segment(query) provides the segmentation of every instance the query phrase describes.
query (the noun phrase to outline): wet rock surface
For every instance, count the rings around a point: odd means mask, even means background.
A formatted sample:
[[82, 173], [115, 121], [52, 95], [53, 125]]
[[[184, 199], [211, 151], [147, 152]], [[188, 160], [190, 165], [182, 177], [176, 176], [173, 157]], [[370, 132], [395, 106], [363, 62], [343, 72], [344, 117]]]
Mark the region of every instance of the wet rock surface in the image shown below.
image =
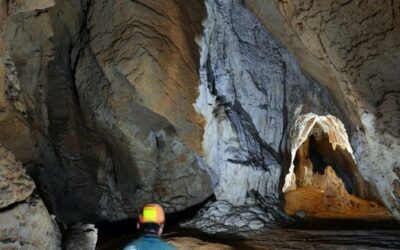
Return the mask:
[[362, 230], [348, 229], [349, 230], [343, 229], [332, 230], [332, 226], [329, 230], [318, 230], [317, 225], [312, 229], [306, 229], [270, 230], [251, 238], [247, 242], [249, 249], [302, 249], [306, 248], [311, 249], [397, 249], [400, 245], [399, 231], [390, 229], [385, 230], [373, 229], [374, 230], [366, 229]]
[[189, 237], [177, 237], [175, 238], [169, 238], [167, 242], [174, 246], [178, 249], [197, 250], [212, 250], [216, 249], [223, 250], [228, 250], [235, 249], [230, 246], [224, 244], [216, 243], [212, 243], [195, 238]]
[[[175, 243], [178, 249], [396, 249], [400, 247], [399, 225], [393, 221], [380, 222], [351, 220], [319, 220], [309, 221], [298, 221], [294, 224], [290, 224], [277, 228], [260, 231], [256, 233], [251, 233], [239, 236], [235, 235], [220, 234], [208, 235], [197, 231], [179, 230], [166, 233], [163, 238], [171, 243]], [[122, 247], [136, 237], [129, 235], [105, 240], [100, 239], [97, 249], [106, 250]]]

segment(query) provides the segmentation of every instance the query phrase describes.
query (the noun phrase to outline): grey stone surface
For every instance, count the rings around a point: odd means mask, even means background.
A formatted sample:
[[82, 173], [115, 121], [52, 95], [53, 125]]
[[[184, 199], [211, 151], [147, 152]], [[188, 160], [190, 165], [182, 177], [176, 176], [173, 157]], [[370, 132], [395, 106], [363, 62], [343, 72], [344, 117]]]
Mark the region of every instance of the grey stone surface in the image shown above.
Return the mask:
[[31, 194], [36, 186], [31, 179], [26, 174], [20, 162], [16, 161], [14, 155], [2, 146], [0, 144], [0, 249], [60, 249], [60, 233], [57, 225], [53, 217], [48, 212], [41, 199], [36, 195]]
[[96, 246], [97, 240], [97, 233], [98, 231], [93, 224], [84, 224], [78, 223], [80, 224], [75, 224], [68, 227], [68, 230], [64, 233], [63, 238], [63, 249], [70, 250], [94, 250]]
[[213, 234], [218, 233], [236, 233], [243, 234], [260, 230], [266, 227], [272, 226], [280, 221], [287, 221], [290, 219], [281, 212], [279, 207], [270, 199], [266, 199], [252, 190], [248, 196], [245, 204], [239, 205], [233, 205], [231, 202], [222, 200], [210, 202], [203, 207], [193, 219], [183, 222], [180, 226], [187, 228], [192, 228]]
[[[332, 114], [338, 116], [346, 123], [346, 118], [340, 113], [328, 91], [309, 76], [304, 74], [296, 60], [262, 25], [240, 2], [241, 1], [207, 1], [208, 18], [205, 24], [205, 32], [201, 45], [201, 57], [200, 74], [201, 78], [200, 95], [196, 104], [197, 110], [204, 115], [206, 121], [204, 141], [205, 157], [211, 177], [215, 186], [214, 190], [217, 200], [227, 202], [238, 207], [245, 205], [250, 193], [255, 191], [275, 209], [265, 212], [273, 215], [264, 221], [271, 222], [280, 217], [280, 184], [285, 155], [290, 151], [290, 137], [288, 132], [294, 124], [296, 114], [312, 112], [319, 114]], [[234, 209], [227, 213], [237, 214]], [[210, 227], [200, 227], [206, 231]], [[220, 221], [224, 223], [229, 223], [225, 220]]]
[[61, 235], [59, 231], [58, 226], [55, 221], [54, 217], [50, 216], [46, 208], [40, 198], [36, 196], [32, 196], [23, 202], [17, 204], [11, 208], [0, 212], [0, 249], [15, 249], [28, 250], [32, 249], [36, 250], [47, 249], [61, 249]]

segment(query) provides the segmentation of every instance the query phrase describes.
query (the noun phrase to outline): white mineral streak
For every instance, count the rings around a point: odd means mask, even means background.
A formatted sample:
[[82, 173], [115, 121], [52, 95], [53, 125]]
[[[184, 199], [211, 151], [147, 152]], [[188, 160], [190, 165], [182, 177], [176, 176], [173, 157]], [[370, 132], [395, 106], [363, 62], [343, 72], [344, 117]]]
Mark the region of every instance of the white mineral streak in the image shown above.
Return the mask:
[[[315, 133], [322, 132], [327, 134], [329, 138], [329, 141], [335, 151], [337, 145], [351, 154], [354, 160], [353, 151], [349, 142], [348, 136], [343, 124], [340, 120], [335, 117], [331, 115], [324, 116], [320, 116], [313, 113], [309, 113], [304, 115], [299, 115], [291, 131], [292, 144], [291, 149], [291, 162], [290, 166], [289, 171], [285, 178], [285, 183], [282, 190], [283, 192], [287, 192], [296, 189], [296, 177], [294, 173], [294, 161], [296, 153], [299, 148], [307, 139], [311, 135]], [[321, 129], [323, 131], [318, 131]]]
[[[248, 191], [252, 190], [256, 190], [263, 196], [267, 193], [270, 174], [264, 170], [249, 167], [239, 163], [232, 162], [233, 159], [241, 159], [241, 147], [238, 136], [234, 129], [223, 108], [216, 103], [216, 97], [210, 91], [207, 85], [206, 71], [204, 70], [199, 74], [202, 82], [199, 87], [199, 95], [194, 106], [197, 112], [201, 114], [205, 119], [206, 123], [204, 129], [203, 144], [205, 160], [208, 166], [207, 170], [211, 178], [214, 189], [214, 193], [217, 199], [227, 201], [232, 204], [238, 206], [245, 204]], [[207, 61], [208, 54], [209, 39], [214, 26], [212, 19], [208, 19], [203, 22], [205, 28], [204, 32], [205, 34], [200, 42], [201, 52], [201, 66]], [[268, 190], [275, 190], [272, 186]]]
[[266, 178], [263, 174], [264, 171], [256, 171], [240, 164], [230, 162], [229, 159], [234, 159], [238, 157], [237, 153], [240, 148], [238, 137], [233, 128], [229, 120], [223, 112], [219, 112], [218, 116], [214, 115], [212, 110], [218, 110], [215, 101], [216, 97], [211, 94], [206, 86], [203, 83], [199, 88], [199, 96], [195, 105], [196, 110], [203, 115], [206, 121], [203, 145], [205, 153], [204, 157], [208, 166], [208, 173], [210, 174], [214, 188], [214, 192], [218, 200], [225, 200], [235, 205], [244, 205], [247, 191], [252, 189], [261, 191], [265, 190]]

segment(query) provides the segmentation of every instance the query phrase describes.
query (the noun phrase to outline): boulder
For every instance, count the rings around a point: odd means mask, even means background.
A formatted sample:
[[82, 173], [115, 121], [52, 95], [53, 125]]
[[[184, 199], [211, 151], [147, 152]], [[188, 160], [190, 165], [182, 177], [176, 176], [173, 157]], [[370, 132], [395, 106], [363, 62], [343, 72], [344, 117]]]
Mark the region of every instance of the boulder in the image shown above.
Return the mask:
[[0, 145], [0, 205], [0, 209], [4, 208], [15, 203], [23, 201], [29, 197], [32, 193], [35, 187], [34, 183], [25, 172], [20, 162], [16, 161], [14, 155], [5, 148]]

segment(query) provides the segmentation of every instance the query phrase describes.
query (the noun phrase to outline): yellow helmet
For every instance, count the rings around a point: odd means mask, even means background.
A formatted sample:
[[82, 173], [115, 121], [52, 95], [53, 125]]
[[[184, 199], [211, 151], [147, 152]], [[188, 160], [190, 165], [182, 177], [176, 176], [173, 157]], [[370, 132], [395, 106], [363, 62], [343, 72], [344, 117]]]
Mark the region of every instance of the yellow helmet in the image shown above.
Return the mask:
[[149, 223], [161, 224], [165, 222], [165, 214], [163, 208], [158, 204], [154, 203], [150, 203], [143, 206], [141, 210], [139, 218], [139, 222], [140, 224]]

